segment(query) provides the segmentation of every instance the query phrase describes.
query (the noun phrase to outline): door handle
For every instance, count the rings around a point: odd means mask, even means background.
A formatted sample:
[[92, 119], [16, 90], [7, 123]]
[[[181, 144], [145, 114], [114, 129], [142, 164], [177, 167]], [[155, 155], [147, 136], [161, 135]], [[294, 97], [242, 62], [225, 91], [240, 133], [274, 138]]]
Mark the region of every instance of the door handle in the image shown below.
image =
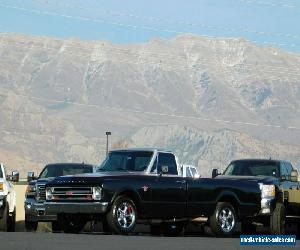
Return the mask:
[[179, 180], [175, 182], [178, 183], [185, 184], [186, 182], [186, 180]]

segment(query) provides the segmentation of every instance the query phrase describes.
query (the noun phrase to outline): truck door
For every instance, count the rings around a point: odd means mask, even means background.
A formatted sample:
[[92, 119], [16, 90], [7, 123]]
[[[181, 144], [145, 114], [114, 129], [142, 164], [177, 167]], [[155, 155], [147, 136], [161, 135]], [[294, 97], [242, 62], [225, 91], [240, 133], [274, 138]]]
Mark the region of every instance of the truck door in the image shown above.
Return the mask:
[[[179, 170], [174, 155], [170, 153], [159, 153], [150, 173], [153, 177], [151, 185], [152, 193], [152, 218], [180, 218], [186, 216], [186, 179], [180, 176], [179, 175]], [[161, 175], [162, 167], [168, 167], [168, 172]]]

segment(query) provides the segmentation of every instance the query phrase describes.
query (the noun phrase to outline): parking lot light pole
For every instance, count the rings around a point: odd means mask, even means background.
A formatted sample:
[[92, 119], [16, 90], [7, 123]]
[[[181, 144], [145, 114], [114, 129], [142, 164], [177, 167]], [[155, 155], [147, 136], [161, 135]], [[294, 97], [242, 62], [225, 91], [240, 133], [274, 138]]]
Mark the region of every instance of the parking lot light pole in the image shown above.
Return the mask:
[[106, 138], [107, 136], [106, 145], [106, 155], [108, 155], [108, 136], [111, 135], [111, 132], [106, 132]]

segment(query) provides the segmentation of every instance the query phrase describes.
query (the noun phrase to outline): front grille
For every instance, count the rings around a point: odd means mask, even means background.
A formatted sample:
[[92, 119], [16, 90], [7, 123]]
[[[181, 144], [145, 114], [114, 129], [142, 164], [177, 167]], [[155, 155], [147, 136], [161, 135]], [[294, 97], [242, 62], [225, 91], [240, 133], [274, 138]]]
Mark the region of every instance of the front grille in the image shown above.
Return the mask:
[[53, 200], [60, 201], [70, 201], [74, 200], [79, 201], [85, 201], [92, 200], [93, 192], [93, 188], [91, 187], [53, 187], [52, 190]]
[[37, 200], [40, 201], [44, 201], [46, 197], [45, 190], [45, 184], [38, 184], [36, 188], [37, 196]]

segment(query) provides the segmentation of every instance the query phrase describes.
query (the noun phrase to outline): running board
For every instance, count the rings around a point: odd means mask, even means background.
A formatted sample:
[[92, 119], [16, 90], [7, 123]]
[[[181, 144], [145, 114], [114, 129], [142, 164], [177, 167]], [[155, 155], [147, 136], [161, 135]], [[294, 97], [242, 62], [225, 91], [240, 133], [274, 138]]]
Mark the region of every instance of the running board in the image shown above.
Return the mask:
[[207, 217], [199, 217], [195, 218], [191, 220], [192, 222], [205, 223], [209, 220], [208, 219]]
[[296, 218], [300, 219], [300, 216], [294, 215], [289, 215], [285, 217], [288, 218]]

